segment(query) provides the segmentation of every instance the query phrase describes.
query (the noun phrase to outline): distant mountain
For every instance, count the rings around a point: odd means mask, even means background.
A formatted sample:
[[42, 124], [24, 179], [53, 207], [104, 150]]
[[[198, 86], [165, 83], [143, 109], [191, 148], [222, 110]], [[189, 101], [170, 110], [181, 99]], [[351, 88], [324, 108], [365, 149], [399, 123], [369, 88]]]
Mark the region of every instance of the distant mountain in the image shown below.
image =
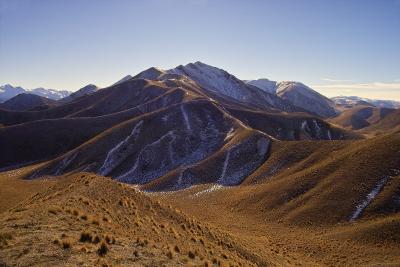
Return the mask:
[[330, 117], [334, 116], [338, 113], [335, 108], [335, 102], [324, 96], [315, 91], [309, 87], [299, 82], [285, 81], [277, 83], [277, 95], [282, 98], [288, 101], [294, 105], [300, 107], [309, 111], [322, 117]]
[[277, 86], [277, 82], [276, 81], [272, 81], [268, 79], [264, 78], [260, 79], [254, 80], [247, 80], [245, 81], [246, 83], [257, 87], [269, 93], [276, 93]]
[[0, 100], [1, 98], [4, 102], [5, 101], [12, 98], [13, 97], [23, 93], [33, 94], [51, 99], [56, 100], [62, 99], [63, 98], [71, 94], [71, 91], [40, 88], [30, 89], [25, 89], [21, 87], [15, 87], [9, 84], [5, 84], [7, 85], [0, 86]]
[[91, 94], [95, 92], [100, 89], [96, 85], [90, 84], [86, 86], [73, 93], [66, 97], [59, 100], [60, 103], [65, 103], [70, 102], [79, 98], [83, 96]]
[[354, 105], [353, 107], [345, 109], [342, 113], [335, 117], [329, 119], [329, 122], [333, 123], [347, 129], [358, 130], [374, 125], [380, 122], [384, 119], [389, 115], [396, 111], [395, 109], [382, 108], [376, 107], [368, 103], [366, 105], [360, 104]]
[[45, 109], [51, 106], [54, 106], [58, 103], [54, 100], [50, 99], [40, 96], [33, 94], [26, 93], [22, 93], [8, 100], [1, 104], [0, 103], [0, 108], [3, 109], [19, 111], [26, 111], [31, 110], [35, 108], [40, 109]]
[[395, 109], [400, 108], [400, 103], [399, 101], [389, 100], [380, 100], [364, 98], [356, 96], [336, 96], [338, 97], [333, 97], [331, 98], [336, 104], [341, 105], [352, 105], [363, 104], [368, 103], [374, 105], [375, 107], [386, 108], [391, 108]]
[[26, 93], [26, 90], [21, 87], [13, 87], [12, 85], [8, 84], [0, 86], [0, 98], [4, 101], [5, 101], [17, 95], [22, 93]]
[[46, 88], [37, 88], [35, 89], [29, 90], [28, 88], [27, 92], [30, 93], [35, 94], [40, 96], [55, 100], [58, 100], [63, 98], [71, 94], [71, 92], [66, 90], [44, 89]]

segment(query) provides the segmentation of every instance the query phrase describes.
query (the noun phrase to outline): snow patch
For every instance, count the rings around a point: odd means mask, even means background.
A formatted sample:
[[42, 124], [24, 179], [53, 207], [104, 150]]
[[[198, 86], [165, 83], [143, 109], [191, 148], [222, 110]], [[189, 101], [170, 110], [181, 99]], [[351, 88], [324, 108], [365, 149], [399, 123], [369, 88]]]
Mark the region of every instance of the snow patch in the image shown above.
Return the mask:
[[213, 185], [210, 187], [204, 190], [198, 192], [193, 195], [193, 199], [195, 197], [198, 197], [202, 195], [211, 193], [211, 192], [219, 190], [225, 188], [221, 185], [217, 184], [218, 185]]
[[64, 172], [64, 171], [76, 157], [77, 155], [77, 153], [70, 153], [69, 155], [65, 156], [63, 160], [59, 163], [54, 174], [55, 175], [59, 175]]
[[143, 155], [150, 152], [152, 147], [155, 147], [161, 144], [165, 139], [170, 138], [172, 139], [169, 142], [169, 143], [175, 139], [173, 131], [169, 131], [169, 132], [162, 136], [157, 140], [152, 143], [146, 145], [139, 153], [137, 157], [133, 167], [130, 170], [123, 174], [118, 177], [118, 180], [123, 181], [127, 179], [127, 178], [131, 178], [137, 176], [134, 174], [138, 174], [137, 170], [139, 166], [140, 161], [147, 158], [145, 157], [148, 155]]
[[267, 153], [269, 146], [269, 141], [265, 138], [260, 138], [257, 142], [257, 150], [258, 154], [261, 158], [263, 156]]
[[183, 183], [183, 176], [185, 169], [181, 171], [178, 178], [176, 187], [178, 188], [182, 188], [181, 187]]
[[233, 136], [234, 134], [234, 128], [232, 127], [226, 135], [226, 138], [225, 136], [224, 141], [230, 140]]
[[328, 138], [330, 140], [332, 140], [332, 138], [330, 130], [328, 128], [327, 132]]
[[221, 175], [219, 179], [218, 178], [218, 183], [222, 183], [223, 179], [225, 178], [227, 169], [229, 162], [229, 161], [231, 150], [227, 150], [229, 151], [227, 152], [223, 167]]
[[188, 116], [185, 109], [184, 108], [183, 104], [180, 106], [181, 110], [184, 120], [186, 128], [189, 131], [191, 131], [191, 127]]
[[308, 128], [307, 121], [303, 121], [301, 124], [301, 128], [303, 131], [306, 130], [307, 126]]
[[387, 182], [389, 178], [389, 176], [384, 176], [375, 186], [372, 190], [367, 196], [365, 200], [358, 205], [357, 204], [356, 211], [351, 215], [350, 220], [350, 222], [352, 222], [358, 218], [369, 204], [370, 204], [381, 191], [384, 186]]
[[322, 139], [323, 137], [321, 128], [316, 120], [314, 118], [313, 123], [315, 127], [316, 132], [316, 136], [318, 139]]
[[100, 168], [100, 175], [105, 176], [109, 174], [113, 170], [128, 157], [130, 151], [134, 143], [140, 132], [143, 121], [136, 124], [132, 131], [130, 135], [129, 135], [122, 141], [109, 151], [105, 160], [103, 164]]

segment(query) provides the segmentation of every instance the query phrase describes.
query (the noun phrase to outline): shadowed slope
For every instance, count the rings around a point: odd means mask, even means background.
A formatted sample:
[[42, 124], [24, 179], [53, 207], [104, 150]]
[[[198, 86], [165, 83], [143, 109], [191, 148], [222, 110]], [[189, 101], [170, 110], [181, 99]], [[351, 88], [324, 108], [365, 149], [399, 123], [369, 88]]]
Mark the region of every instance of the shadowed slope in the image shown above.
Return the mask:
[[100, 90], [95, 93], [82, 97], [77, 100], [47, 110], [32, 112], [22, 112], [0, 111], [0, 123], [7, 125], [13, 125], [31, 121], [47, 119], [53, 119], [67, 117], [94, 117], [114, 113], [138, 106], [155, 98], [163, 94], [168, 90], [177, 89], [165, 86], [162, 82], [156, 82], [139, 79], [132, 80], [107, 88]]
[[390, 132], [398, 131], [400, 124], [400, 109], [395, 109], [397, 110], [393, 110], [383, 118], [379, 121], [372, 125], [363, 129], [362, 128], [362, 132], [368, 133], [379, 134]]
[[[214, 104], [205, 100], [196, 100], [176, 105], [126, 121], [104, 132], [75, 149], [52, 161], [45, 167], [35, 173], [34, 178], [46, 174], [57, 175], [76, 170], [89, 170], [105, 175], [109, 175], [120, 181], [130, 183], [145, 184], [163, 176], [174, 169], [180, 168], [186, 171], [175, 178], [174, 187], [180, 188], [211, 180], [215, 180], [222, 184], [238, 184], [261, 164], [265, 161], [269, 147], [269, 137], [261, 133], [245, 127], [235, 119], [222, 111]], [[212, 161], [219, 175], [210, 175], [211, 168], [202, 167], [200, 172], [195, 170], [198, 162], [202, 162], [222, 148], [217, 158]], [[240, 137], [232, 138], [236, 135], [240, 136], [240, 132], [247, 132]], [[229, 167], [226, 175], [220, 174]], [[203, 181], [206, 172], [208, 180]], [[178, 179], [184, 180], [181, 184]]]
[[[358, 105], [350, 109], [348, 109], [343, 112], [338, 116], [329, 120], [330, 122], [348, 129], [358, 130], [377, 124], [387, 116], [393, 113], [396, 113], [396, 110], [392, 109], [383, 108], [379, 108], [371, 106]], [[379, 128], [379, 126], [376, 127]]]
[[170, 105], [181, 102], [185, 97], [184, 91], [177, 89], [168, 91], [164, 94], [136, 107], [108, 115], [94, 117], [74, 118], [67, 118], [40, 120], [8, 127], [0, 128], [0, 145], [2, 148], [0, 151], [0, 166], [5, 167], [35, 161], [47, 159], [75, 148], [96, 135], [109, 128], [122, 122], [152, 111], [164, 108]]
[[55, 106], [57, 105], [57, 101], [43, 97], [33, 94], [26, 93], [22, 93], [8, 100], [1, 104], [0, 105], [0, 109], [12, 110], [15, 111], [26, 111], [31, 110], [35, 108], [40, 109], [46, 109], [50, 107]]
[[273, 113], [258, 111], [254, 111], [246, 109], [240, 109], [228, 108], [229, 113], [251, 127], [261, 131], [280, 140], [336, 140], [355, 139], [362, 138], [362, 136], [334, 126], [316, 117], [314, 117], [305, 113], [291, 113], [287, 114], [277, 113]]

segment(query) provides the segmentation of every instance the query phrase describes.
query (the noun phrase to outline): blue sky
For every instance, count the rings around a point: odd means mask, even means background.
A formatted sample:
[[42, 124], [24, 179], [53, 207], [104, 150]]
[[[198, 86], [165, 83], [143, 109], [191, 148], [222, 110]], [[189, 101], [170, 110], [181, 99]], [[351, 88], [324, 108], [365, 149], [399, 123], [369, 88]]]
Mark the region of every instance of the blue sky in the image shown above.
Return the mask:
[[198, 60], [227, 70], [241, 79], [269, 78], [275, 80], [295, 80], [304, 82], [325, 95], [357, 95], [375, 98], [400, 99], [400, 0], [267, 0], [263, 1], [225, 0], [20, 0], [0, 0], [0, 84], [10, 83], [28, 88], [41, 87], [60, 89], [76, 90], [88, 83], [106, 86], [128, 74], [135, 74], [151, 66], [169, 68]]

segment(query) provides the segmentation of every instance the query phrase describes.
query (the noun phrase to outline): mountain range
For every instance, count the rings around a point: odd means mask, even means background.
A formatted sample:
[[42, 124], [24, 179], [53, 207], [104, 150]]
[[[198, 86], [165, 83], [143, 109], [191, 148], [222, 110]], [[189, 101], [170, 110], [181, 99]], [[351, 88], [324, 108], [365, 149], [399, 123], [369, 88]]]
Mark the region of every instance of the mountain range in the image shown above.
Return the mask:
[[[294, 111], [306, 111], [325, 118], [332, 117], [339, 114], [343, 108], [350, 107], [359, 104], [368, 103], [379, 108], [389, 108], [396, 109], [400, 107], [400, 102], [392, 100], [378, 100], [363, 98], [355, 96], [340, 96], [329, 99], [300, 82], [288, 81], [277, 82], [263, 78], [256, 80], [239, 80], [234, 76], [223, 70], [208, 65], [201, 62], [197, 62], [184, 65], [169, 70], [162, 70], [157, 68], [153, 68], [135, 76], [135, 78], [156, 79], [164, 79], [171, 78], [171, 75], [184, 75], [211, 91], [242, 101], [270, 108], [276, 108], [281, 110]], [[0, 103], [8, 100], [22, 93], [32, 94], [54, 100], [59, 100], [64, 99], [60, 102], [65, 102], [77, 97], [97, 91], [99, 88], [94, 85], [88, 85], [74, 92], [40, 88], [32, 89], [25, 89], [21, 87], [14, 87], [7, 84], [0, 87]], [[133, 78], [131, 75], [127, 75], [112, 85], [117, 85]]]
[[15, 87], [9, 84], [4, 85], [0, 86], [0, 103], [12, 98], [22, 93], [33, 94], [51, 99], [56, 100], [62, 99], [62, 98], [66, 97], [72, 93], [72, 92], [66, 90], [44, 89], [46, 88], [25, 89], [19, 86]]
[[359, 104], [368, 103], [376, 107], [381, 108], [389, 108], [396, 109], [400, 108], [400, 103], [399, 101], [389, 100], [380, 100], [364, 98], [359, 97], [355, 96], [337, 96], [339, 97], [335, 97], [331, 98], [336, 104], [346, 106], [351, 106]]
[[330, 99], [299, 82], [275, 82], [265, 79], [244, 81], [221, 69], [198, 62], [166, 70], [153, 67], [134, 75], [129, 75], [110, 86], [102, 89], [90, 84], [77, 92], [48, 103], [43, 98], [29, 94], [16, 96], [0, 105], [0, 194], [4, 196], [0, 202], [0, 258], [8, 265], [32, 265], [38, 262], [60, 266], [67, 261], [71, 265], [150, 265], [256, 266], [387, 265], [395, 265], [399, 262], [400, 192], [400, 109], [381, 107], [382, 102], [371, 103], [369, 99], [350, 101], [337, 98]]

